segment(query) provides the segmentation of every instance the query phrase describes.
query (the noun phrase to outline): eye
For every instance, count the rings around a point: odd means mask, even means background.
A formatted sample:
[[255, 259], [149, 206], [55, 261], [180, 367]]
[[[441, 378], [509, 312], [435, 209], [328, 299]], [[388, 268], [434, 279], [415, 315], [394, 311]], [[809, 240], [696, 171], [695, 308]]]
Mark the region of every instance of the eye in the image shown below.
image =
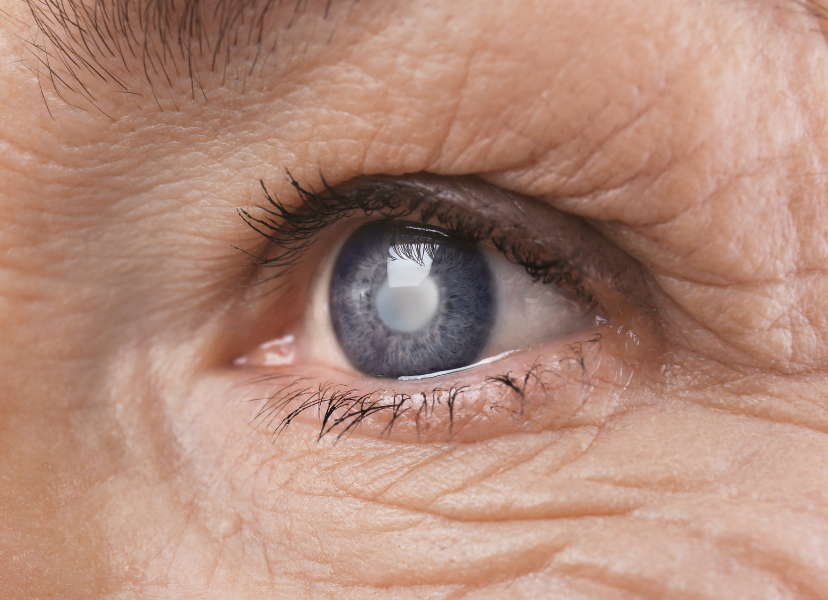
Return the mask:
[[517, 350], [594, 325], [597, 317], [589, 318], [591, 309], [566, 298], [563, 290], [555, 285], [534, 281], [520, 266], [509, 263], [496, 249], [457, 238], [441, 228], [408, 222], [381, 222], [366, 223], [351, 233], [334, 262], [329, 279], [329, 314], [338, 343], [350, 364], [362, 373], [378, 377], [410, 377], [448, 373], [502, 353]]
[[369, 223], [356, 230], [345, 243], [334, 266], [330, 286], [330, 314], [339, 344], [352, 365], [364, 373], [380, 377], [414, 376], [456, 369], [473, 363], [482, 353], [490, 334], [496, 308], [491, 271], [483, 253], [475, 246], [452, 238], [438, 229], [406, 224]]
[[[478, 180], [418, 175], [399, 178], [383, 177], [360, 179], [316, 194], [293, 182], [300, 199], [299, 207], [288, 208], [270, 195], [259, 213], [241, 211], [247, 223], [267, 239], [268, 247], [256, 264], [261, 276], [252, 290], [275, 290], [251, 302], [251, 328], [261, 342], [234, 363], [248, 373], [238, 388], [262, 402], [253, 422], [277, 434], [295, 422], [321, 424], [318, 436], [354, 434], [414, 440], [470, 440], [511, 431], [537, 431], [567, 422], [582, 408], [596, 381], [627, 380], [636, 352], [614, 315], [631, 324], [636, 313], [631, 307], [646, 307], [646, 295], [637, 264], [582, 221], [528, 198], [511, 194]], [[597, 358], [609, 346], [614, 350], [606, 359]]]

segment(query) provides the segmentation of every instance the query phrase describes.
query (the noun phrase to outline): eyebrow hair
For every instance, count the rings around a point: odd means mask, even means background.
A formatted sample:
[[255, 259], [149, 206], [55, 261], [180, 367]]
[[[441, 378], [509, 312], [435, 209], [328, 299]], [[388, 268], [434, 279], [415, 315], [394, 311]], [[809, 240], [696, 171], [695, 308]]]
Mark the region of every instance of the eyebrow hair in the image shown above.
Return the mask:
[[[196, 59], [208, 58], [210, 71], [226, 70], [231, 61], [231, 48], [244, 44], [255, 49], [248, 71], [251, 76], [261, 57], [274, 53], [280, 32], [291, 27], [297, 18], [314, 3], [323, 9], [322, 16], [327, 19], [333, 4], [345, 0], [90, 0], [91, 5], [79, 0], [25, 0], [40, 36], [23, 39], [35, 59], [35, 67], [47, 109], [49, 104], [44, 91], [44, 77], [58, 97], [73, 106], [66, 92], [76, 93], [101, 111], [92, 82], [112, 84], [121, 93], [141, 95], [131, 89], [127, 78], [137, 70], [146, 83], [160, 109], [157, 92], [165, 84], [172, 87], [171, 70], [177, 75], [186, 70], [193, 99], [199, 92], [206, 99], [206, 92], [200, 78], [201, 65]], [[828, 42], [828, 0], [787, 0], [793, 5], [817, 20], [821, 34]], [[268, 18], [275, 12], [290, 12], [284, 25], [268, 31]], [[349, 0], [355, 5], [360, 0]]]
[[793, 0], [793, 3], [801, 7], [809, 14], [816, 19], [823, 37], [828, 41], [828, 5], [826, 5], [825, 0]]
[[[292, 26], [296, 19], [313, 4], [322, 9], [323, 18], [327, 18], [334, 0], [184, 0], [90, 0], [25, 0], [40, 35], [24, 40], [34, 58], [43, 97], [46, 102], [43, 85], [47, 80], [59, 98], [72, 105], [68, 92], [80, 95], [99, 109], [93, 83], [108, 84], [118, 92], [141, 95], [131, 89], [129, 78], [137, 72], [147, 82], [157, 104], [159, 88], [173, 85], [173, 77], [185, 72], [189, 78], [193, 98], [200, 93], [206, 99], [206, 92], [199, 76], [205, 58], [211, 71], [226, 70], [231, 58], [231, 48], [245, 45], [254, 49], [250, 67], [251, 74], [263, 54], [275, 52], [277, 40], [281, 31]], [[287, 17], [281, 28], [270, 29], [273, 19], [268, 19], [276, 12]]]

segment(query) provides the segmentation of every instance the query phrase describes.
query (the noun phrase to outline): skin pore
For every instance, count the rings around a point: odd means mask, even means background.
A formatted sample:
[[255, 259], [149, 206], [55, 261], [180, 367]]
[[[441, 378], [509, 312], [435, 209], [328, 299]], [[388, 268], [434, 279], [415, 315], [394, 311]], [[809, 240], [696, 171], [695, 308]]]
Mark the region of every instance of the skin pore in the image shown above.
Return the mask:
[[[585, 0], [377, 0], [274, 3], [258, 26], [262, 6], [248, 2], [230, 26], [211, 0], [202, 2], [204, 49], [180, 33], [185, 7], [171, 4], [167, 27], [148, 24], [131, 38], [111, 7], [110, 29], [95, 35], [88, 16], [107, 3], [50, 9], [45, 3], [0, 0], [0, 595], [4, 598], [752, 598], [823, 598], [828, 596], [828, 379], [828, 205], [822, 196], [828, 179], [828, 50], [813, 12], [800, 2]], [[232, 363], [300, 321], [316, 284], [312, 276], [347, 228], [323, 231], [283, 296], [257, 292], [262, 275], [241, 251], [267, 256], [270, 246], [238, 214], [264, 205], [260, 180], [288, 207], [301, 203], [286, 171], [306, 190], [345, 185], [359, 177], [430, 173], [446, 184], [469, 176], [490, 191], [464, 209], [502, 223], [522, 201], [533, 203], [515, 221], [539, 240], [561, 212], [586, 221], [602, 240], [572, 253], [600, 253], [596, 293], [613, 326], [592, 351], [583, 335], [574, 375], [572, 341], [548, 340], [545, 347], [445, 382], [447, 386], [527, 370], [541, 359], [550, 381], [525, 390], [532, 418], [475, 417], [490, 405], [488, 391], [467, 396], [461, 437], [384, 437], [381, 419], [340, 439], [319, 436], [319, 420], [306, 413], [274, 438], [273, 427], [250, 425], [273, 386], [251, 390], [251, 371]], [[293, 374], [372, 393], [377, 382], [333, 367], [334, 345], [320, 345], [292, 366]], [[36, 24], [51, 9], [66, 18]]]

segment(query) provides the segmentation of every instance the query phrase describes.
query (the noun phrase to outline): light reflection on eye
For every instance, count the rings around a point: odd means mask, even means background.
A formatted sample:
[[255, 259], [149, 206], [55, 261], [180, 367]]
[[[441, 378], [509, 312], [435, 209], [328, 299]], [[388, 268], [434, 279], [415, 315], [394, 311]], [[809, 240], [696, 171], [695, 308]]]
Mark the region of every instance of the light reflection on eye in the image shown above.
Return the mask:
[[[411, 334], [417, 332], [436, 319], [442, 295], [434, 276], [431, 275], [434, 253], [424, 251], [419, 252], [420, 256], [402, 256], [396, 246], [390, 246], [386, 261], [387, 277], [376, 293], [376, 312], [380, 319], [391, 331]], [[416, 244], [418, 251], [425, 244]], [[439, 246], [434, 249], [439, 252]]]
[[296, 350], [295, 345], [296, 339], [293, 334], [289, 334], [282, 337], [272, 340], [260, 345], [255, 351], [248, 355], [237, 358], [234, 362], [235, 366], [253, 365], [271, 367], [279, 367], [293, 364], [296, 357]]

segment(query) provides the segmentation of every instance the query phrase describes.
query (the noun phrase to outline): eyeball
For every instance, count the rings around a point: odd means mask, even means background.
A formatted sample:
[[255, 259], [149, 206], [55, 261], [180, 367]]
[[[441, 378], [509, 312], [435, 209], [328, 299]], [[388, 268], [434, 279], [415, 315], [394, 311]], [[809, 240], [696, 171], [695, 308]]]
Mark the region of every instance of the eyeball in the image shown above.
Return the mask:
[[441, 374], [468, 367], [496, 356], [555, 340], [598, 324], [601, 319], [585, 301], [574, 298], [559, 286], [532, 278], [524, 268], [509, 261], [494, 248], [461, 239], [440, 228], [410, 222], [377, 221], [364, 224], [351, 233], [336, 255], [328, 276], [328, 315], [336, 343], [351, 367], [365, 375], [386, 378], [408, 378]]

